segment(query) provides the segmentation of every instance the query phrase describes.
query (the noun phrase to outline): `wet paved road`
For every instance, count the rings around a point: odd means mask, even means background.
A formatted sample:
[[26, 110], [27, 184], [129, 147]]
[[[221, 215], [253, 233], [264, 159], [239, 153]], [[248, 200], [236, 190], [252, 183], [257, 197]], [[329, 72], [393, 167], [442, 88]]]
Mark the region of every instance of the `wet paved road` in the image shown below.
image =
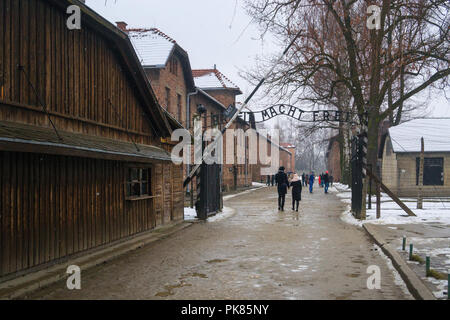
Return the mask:
[[[322, 189], [317, 189], [313, 195], [304, 192], [299, 215], [290, 210], [290, 194], [286, 200], [286, 211], [278, 213], [276, 206], [276, 188], [261, 188], [225, 201], [225, 206], [236, 210], [232, 216], [212, 222], [198, 223], [176, 234], [105, 264], [82, 273], [82, 289], [71, 291], [65, 288], [65, 282], [60, 282], [28, 297], [37, 299], [408, 299], [412, 297], [395, 284], [393, 274], [362, 229], [344, 223], [338, 218], [344, 209], [341, 202], [332, 194], [324, 195]], [[369, 265], [378, 265], [381, 270], [381, 290], [369, 290], [366, 285], [367, 277], [366, 270]]]

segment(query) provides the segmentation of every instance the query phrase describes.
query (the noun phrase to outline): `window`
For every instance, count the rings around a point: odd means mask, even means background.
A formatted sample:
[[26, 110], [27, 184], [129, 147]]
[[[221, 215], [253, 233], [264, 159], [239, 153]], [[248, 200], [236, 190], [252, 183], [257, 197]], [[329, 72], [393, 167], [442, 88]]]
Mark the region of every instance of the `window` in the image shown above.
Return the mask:
[[[423, 185], [443, 185], [444, 183], [443, 160], [443, 158], [424, 158]], [[420, 158], [418, 156], [416, 159], [416, 185], [418, 185], [419, 175], [420, 162]]]
[[177, 114], [178, 118], [177, 118], [180, 123], [182, 123], [182, 118], [181, 120], [182, 114], [182, 96], [178, 94], [177, 95]]
[[166, 106], [165, 106], [167, 111], [169, 111], [170, 101], [170, 88], [167, 88], [166, 86], [166, 96], [165, 98]]
[[128, 168], [127, 174], [126, 189], [126, 196], [135, 198], [148, 196], [152, 196], [151, 185], [151, 168]]
[[172, 57], [169, 62], [169, 69], [172, 74], [177, 75], [178, 75], [178, 63], [175, 57]]

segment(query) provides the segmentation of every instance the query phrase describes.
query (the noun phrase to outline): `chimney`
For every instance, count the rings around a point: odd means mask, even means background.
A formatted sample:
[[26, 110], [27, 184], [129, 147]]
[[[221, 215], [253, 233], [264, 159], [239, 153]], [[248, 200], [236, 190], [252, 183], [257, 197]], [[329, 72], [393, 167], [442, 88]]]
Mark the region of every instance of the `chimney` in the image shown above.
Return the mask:
[[117, 27], [123, 31], [126, 32], [127, 30], [127, 23], [126, 23], [122, 21], [118, 21], [120, 22], [116, 22]]

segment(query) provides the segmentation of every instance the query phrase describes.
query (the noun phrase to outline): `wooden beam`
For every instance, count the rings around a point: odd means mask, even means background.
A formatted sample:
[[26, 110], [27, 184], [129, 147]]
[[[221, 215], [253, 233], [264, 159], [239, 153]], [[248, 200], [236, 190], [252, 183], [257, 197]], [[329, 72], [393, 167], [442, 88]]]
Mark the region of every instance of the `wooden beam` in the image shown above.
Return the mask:
[[367, 173], [376, 183], [380, 185], [381, 189], [389, 195], [409, 216], [416, 216], [412, 211], [412, 210], [407, 207], [397, 196], [380, 181], [371, 171], [367, 169]]

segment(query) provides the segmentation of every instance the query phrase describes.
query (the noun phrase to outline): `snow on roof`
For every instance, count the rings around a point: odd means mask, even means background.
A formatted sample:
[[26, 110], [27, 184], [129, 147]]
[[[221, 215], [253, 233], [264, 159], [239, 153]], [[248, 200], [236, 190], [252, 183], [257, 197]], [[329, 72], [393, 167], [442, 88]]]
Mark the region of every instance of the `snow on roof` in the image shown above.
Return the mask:
[[234, 89], [239, 90], [238, 86], [236, 85], [224, 75], [216, 69], [203, 69], [201, 70], [193, 70], [193, 75], [196, 87], [203, 89], [215, 89], [219, 88]]
[[424, 148], [425, 152], [450, 152], [450, 118], [444, 119], [415, 119], [390, 128], [389, 133], [392, 143], [394, 152], [421, 152], [421, 137], [424, 137]]
[[280, 143], [280, 145], [286, 148], [296, 148], [295, 145], [294, 145], [290, 143]]
[[176, 41], [165, 34], [155, 27], [150, 29], [128, 29], [127, 32], [143, 67], [164, 67], [176, 43]]

